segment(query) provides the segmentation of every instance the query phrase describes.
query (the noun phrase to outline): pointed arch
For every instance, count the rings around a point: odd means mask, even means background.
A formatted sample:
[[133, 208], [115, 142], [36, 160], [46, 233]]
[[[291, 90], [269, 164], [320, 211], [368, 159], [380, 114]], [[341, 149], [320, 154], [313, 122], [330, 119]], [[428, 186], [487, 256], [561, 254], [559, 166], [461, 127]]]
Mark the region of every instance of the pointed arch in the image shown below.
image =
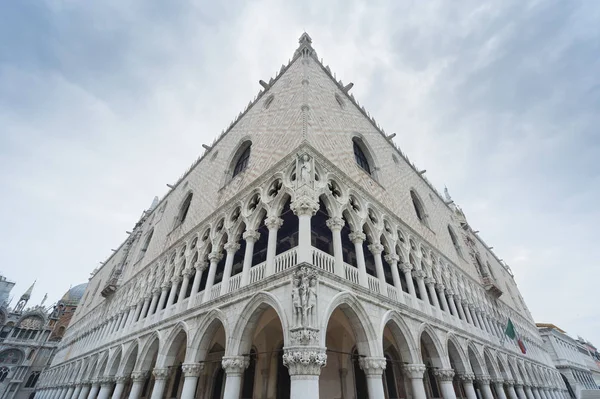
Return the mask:
[[108, 350], [107, 350], [101, 354], [98, 363], [98, 367], [96, 371], [96, 373], [94, 377], [97, 378], [104, 376], [105, 370], [106, 372], [106, 367], [108, 362], [109, 354]]
[[136, 363], [136, 369], [139, 371], [145, 371], [149, 370], [155, 357], [157, 356], [162, 346], [161, 342], [161, 334], [157, 331], [153, 331], [147, 338], [145, 343], [142, 348], [137, 362]]
[[[321, 331], [326, 332], [329, 321], [334, 311], [339, 307], [349, 320], [356, 339], [356, 345], [361, 356], [383, 356], [381, 346], [379, 343], [377, 334], [374, 329], [373, 324], [370, 322], [369, 317], [362, 304], [351, 292], [343, 291], [334, 296], [325, 310], [321, 315]], [[326, 347], [326, 336], [322, 332], [321, 337], [321, 345]]]
[[415, 339], [406, 323], [397, 311], [389, 310], [384, 315], [379, 329], [380, 335], [378, 341], [383, 342], [385, 327], [389, 328], [393, 335], [395, 343], [403, 360], [409, 363], [416, 363], [420, 357]]
[[434, 367], [443, 368], [447, 368], [448, 366], [446, 359], [444, 348], [435, 330], [427, 323], [422, 323], [418, 329], [419, 343], [419, 352], [422, 356], [425, 348], [429, 355]]
[[447, 342], [447, 352], [451, 367], [460, 373], [470, 373], [470, 368], [467, 356], [466, 355], [458, 340], [454, 334], [448, 334], [446, 344]]
[[269, 293], [261, 291], [255, 294], [246, 305], [240, 315], [242, 315], [236, 324], [231, 337], [227, 342], [226, 353], [231, 356], [235, 356], [249, 353], [252, 343], [252, 336], [251, 332], [255, 330], [257, 322], [264, 311], [270, 307], [273, 309], [278, 316], [282, 326], [283, 332], [284, 346], [289, 345], [289, 338], [288, 334], [289, 328], [289, 324], [286, 313], [279, 299]]
[[225, 336], [225, 342], [227, 342], [230, 335], [230, 330], [227, 321], [226, 315], [219, 309], [214, 309], [207, 313], [196, 330], [196, 332], [193, 336], [190, 344], [188, 345], [189, 349], [186, 355], [186, 361], [193, 362], [203, 361], [210, 349], [211, 342], [215, 334], [219, 328], [223, 328]]
[[120, 366], [122, 351], [122, 347], [121, 345], [113, 349], [113, 353], [107, 365], [107, 369], [106, 374], [108, 376], [115, 376]]
[[481, 357], [481, 355], [473, 343], [469, 342], [467, 346], [467, 352], [471, 368], [476, 375], [486, 375], [485, 365], [485, 361]]
[[130, 342], [128, 347], [124, 350], [121, 365], [119, 372], [120, 375], [129, 375], [135, 368], [138, 357], [139, 345], [139, 339]]
[[489, 375], [493, 378], [499, 378], [502, 376], [501, 375], [498, 369], [498, 366], [494, 360], [495, 357], [494, 357], [489, 348], [484, 348], [484, 352], [483, 352], [485, 364], [486, 367]]
[[179, 321], [175, 326], [171, 332], [164, 341], [165, 343], [159, 353], [156, 364], [161, 368], [164, 368], [172, 366], [182, 345], [187, 349], [188, 343], [188, 328], [185, 322]]

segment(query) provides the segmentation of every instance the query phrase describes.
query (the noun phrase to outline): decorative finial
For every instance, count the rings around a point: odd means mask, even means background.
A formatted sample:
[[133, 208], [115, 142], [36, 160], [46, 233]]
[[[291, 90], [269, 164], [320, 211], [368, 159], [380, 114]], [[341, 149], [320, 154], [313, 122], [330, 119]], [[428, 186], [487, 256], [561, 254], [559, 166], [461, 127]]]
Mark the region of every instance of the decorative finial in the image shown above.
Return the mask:
[[304, 44], [310, 45], [312, 44], [312, 40], [308, 33], [306, 31], [300, 36], [299, 40], [299, 44], [303, 45]]
[[447, 187], [448, 186], [445, 186], [444, 191], [445, 200], [448, 202], [452, 202], [453, 201], [449, 193], [449, 191]]
[[295, 57], [302, 55], [303, 57], [310, 56], [312, 56], [311, 55], [316, 57], [316, 53], [312, 47], [312, 40], [308, 33], [305, 32], [300, 36], [299, 41], [299, 46], [295, 53]]

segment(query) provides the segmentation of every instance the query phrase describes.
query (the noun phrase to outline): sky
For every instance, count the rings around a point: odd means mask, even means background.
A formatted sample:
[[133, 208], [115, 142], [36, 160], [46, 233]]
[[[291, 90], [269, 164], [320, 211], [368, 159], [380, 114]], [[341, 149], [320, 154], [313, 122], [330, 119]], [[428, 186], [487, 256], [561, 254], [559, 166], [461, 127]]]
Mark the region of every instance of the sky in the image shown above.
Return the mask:
[[26, 0], [0, 4], [0, 254], [0, 273], [17, 283], [12, 293], [16, 298], [37, 280], [30, 304], [37, 304], [47, 292], [47, 306], [59, 299], [70, 286], [87, 281], [90, 273], [120, 244], [155, 196], [162, 196], [202, 152], [202, 144], [211, 142], [260, 90], [259, 79], [268, 81], [292, 56], [302, 31], [308, 31], [318, 54], [343, 82], [354, 82], [353, 94], [389, 133], [397, 132], [395, 140], [441, 192], [445, 184], [483, 239], [512, 269], [521, 292], [536, 321], [554, 323], [575, 337], [580, 335], [600, 346], [600, 246], [598, 242], [600, 183], [600, 3], [593, 1], [466, 0], [462, 1], [291, 1], [259, 0], [247, 2], [112, 0], [97, 2]]

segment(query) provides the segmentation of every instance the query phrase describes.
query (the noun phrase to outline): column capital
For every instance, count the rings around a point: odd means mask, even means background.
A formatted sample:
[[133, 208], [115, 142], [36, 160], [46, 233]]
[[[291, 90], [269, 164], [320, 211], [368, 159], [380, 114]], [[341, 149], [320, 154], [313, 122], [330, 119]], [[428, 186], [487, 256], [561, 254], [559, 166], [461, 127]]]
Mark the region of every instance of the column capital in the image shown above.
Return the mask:
[[306, 195], [302, 195], [294, 200], [290, 205], [291, 210], [293, 211], [295, 215], [299, 216], [304, 215], [314, 216], [319, 208], [319, 203], [315, 199], [310, 196]]
[[208, 268], [208, 262], [204, 261], [197, 261], [194, 265], [194, 267], [197, 271], [202, 272]]
[[454, 376], [456, 372], [452, 369], [437, 369], [433, 371], [436, 376], [437, 376], [440, 381], [453, 381]]
[[345, 220], [343, 218], [339, 217], [332, 217], [326, 221], [326, 225], [328, 226], [330, 230], [335, 231], [341, 231], [345, 224]]
[[400, 259], [398, 255], [394, 253], [389, 253], [391, 254], [386, 254], [384, 257], [385, 261], [390, 264], [397, 263], [399, 260]]
[[349, 234], [349, 240], [355, 244], [361, 244], [365, 241], [366, 237], [365, 233], [356, 231], [358, 232], [353, 232]]
[[182, 277], [180, 276], [174, 276], [171, 280], [172, 285], [176, 285], [180, 283], [182, 281]]
[[445, 289], [445, 285], [442, 283], [439, 282], [435, 284], [435, 286], [436, 290], [443, 294]]
[[515, 385], [515, 381], [511, 379], [507, 379], [503, 381], [503, 384], [507, 386], [511, 386]]
[[491, 380], [490, 376], [488, 375], [476, 375], [476, 380], [483, 384], [489, 384]]
[[209, 261], [212, 262], [219, 262], [223, 257], [223, 256], [222, 252], [211, 252], [208, 256]]
[[147, 376], [147, 371], [135, 371], [131, 373], [131, 378], [133, 382], [144, 382]]
[[115, 377], [115, 382], [118, 384], [124, 384], [129, 380], [129, 376], [124, 375], [120, 375]]
[[242, 238], [245, 240], [249, 242], [254, 242], [258, 241], [260, 237], [260, 233], [258, 231], [254, 230], [247, 230], [243, 233]]
[[114, 384], [114, 379], [111, 377], [104, 377], [99, 379], [99, 384], [103, 387], [111, 385], [113, 382]]
[[426, 370], [426, 366], [423, 364], [408, 364], [404, 365], [403, 369], [406, 373], [411, 379], [419, 378], [419, 379], [423, 378], [423, 375]]
[[236, 242], [229, 242], [224, 245], [224, 248], [227, 253], [235, 253], [238, 249], [239, 251], [240, 246], [241, 245]]
[[189, 278], [193, 273], [193, 269], [188, 267], [183, 270], [182, 275]]
[[463, 373], [459, 375], [459, 378], [464, 382], [468, 382], [472, 383], [475, 378], [475, 375], [471, 373]]
[[167, 368], [154, 368], [152, 372], [155, 379], [156, 380], [165, 380], [169, 377], [170, 373], [170, 370]]
[[424, 281], [426, 285], [433, 285], [435, 284], [435, 280], [431, 277], [426, 277]]
[[161, 286], [162, 291], [167, 291], [171, 286], [171, 282], [169, 281], [165, 281], [167, 282], [164, 282]]
[[222, 359], [222, 367], [228, 375], [231, 374], [242, 374], [249, 365], [249, 359], [243, 356], [224, 356]]
[[359, 364], [360, 368], [364, 371], [367, 376], [381, 376], [386, 368], [387, 362], [386, 357], [359, 357]]
[[525, 385], [523, 383], [519, 381], [515, 381], [513, 385], [514, 385], [515, 389], [516, 388], [522, 387], [521, 388]]
[[382, 244], [378, 243], [376, 243], [368, 245], [368, 249], [370, 250], [373, 255], [378, 255], [382, 253], [384, 248]]
[[402, 263], [400, 266], [400, 268], [403, 273], [407, 273], [411, 271], [413, 268], [413, 266], [409, 263]]
[[185, 363], [183, 364], [182, 365], [182, 370], [185, 377], [197, 377], [201, 374], [204, 369], [204, 364], [202, 363]]
[[320, 375], [321, 368], [325, 366], [327, 362], [327, 357], [325, 349], [312, 347], [292, 347], [290, 348], [284, 348], [283, 363], [288, 369], [290, 376], [301, 375]]
[[424, 279], [426, 275], [425, 272], [419, 269], [413, 272], [413, 275], [418, 279]]
[[270, 230], [277, 230], [281, 227], [283, 223], [283, 219], [273, 216], [271, 216], [266, 218], [264, 222], [266, 227]]

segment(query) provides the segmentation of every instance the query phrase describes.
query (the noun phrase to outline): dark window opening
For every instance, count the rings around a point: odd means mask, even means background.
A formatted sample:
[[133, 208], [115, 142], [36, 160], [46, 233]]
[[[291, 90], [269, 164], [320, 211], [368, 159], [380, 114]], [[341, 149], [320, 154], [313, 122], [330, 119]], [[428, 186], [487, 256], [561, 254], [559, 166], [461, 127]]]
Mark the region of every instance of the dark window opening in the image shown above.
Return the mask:
[[[362, 245], [363, 245], [363, 250], [365, 261], [366, 270], [368, 274], [372, 276], [376, 276], [376, 270], [374, 256], [369, 249], [368, 246], [369, 245], [367, 240], [365, 240]], [[381, 287], [382, 291], [385, 287]]]
[[258, 240], [255, 242], [253, 254], [252, 265], [253, 266], [260, 264], [266, 261], [267, 253], [268, 240], [269, 230], [263, 222], [260, 227], [256, 230], [260, 235]]
[[182, 224], [185, 220], [187, 216], [191, 203], [193, 195], [192, 193], [189, 193], [182, 204], [179, 215], [178, 220], [178, 224]]
[[388, 284], [393, 285], [394, 283], [393, 279], [391, 266], [387, 261], [385, 256], [382, 256], [382, 262], [384, 271], [384, 275], [385, 279]]
[[241, 154], [238, 158], [233, 171], [232, 176], [232, 177], [236, 177], [236, 176], [247, 168], [249, 161], [251, 150], [251, 144], [247, 146], [247, 147]]
[[283, 208], [280, 218], [284, 221], [278, 232], [276, 253], [277, 255], [297, 246], [298, 244], [298, 236], [299, 222], [298, 217], [294, 214], [290, 208], [290, 198], [288, 200]]
[[243, 378], [242, 391], [242, 398], [244, 399], [249, 398], [253, 398], [254, 388], [255, 375], [256, 371], [256, 352], [253, 347], [250, 352], [249, 361], [249, 365], [244, 372]]
[[[385, 357], [387, 362], [387, 366], [384, 373], [385, 384], [387, 392], [387, 399], [399, 399], [396, 383], [394, 368], [389, 356], [387, 354]], [[399, 379], [400, 381], [403, 379]]]
[[176, 369], [172, 388], [171, 395], [172, 398], [176, 398], [178, 395], [179, 388], [181, 384], [182, 374], [182, 364], [180, 363]]
[[[350, 240], [349, 236], [352, 232], [350, 228], [346, 222], [341, 230], [342, 252], [344, 262], [357, 268], [357, 261], [354, 243]], [[344, 217], [345, 221], [347, 219]]]
[[369, 399], [367, 387], [366, 375], [360, 366], [359, 361], [359, 356], [357, 350], [354, 350], [352, 357], [354, 374], [355, 386], [356, 393], [355, 397], [360, 398]]
[[277, 379], [276, 381], [277, 385], [277, 399], [289, 399], [291, 391], [291, 381], [288, 369], [283, 363], [283, 348], [280, 348], [277, 355], [278, 356]]
[[359, 145], [355, 139], [353, 142], [353, 149], [356, 163], [366, 172], [371, 175], [371, 168], [369, 164], [368, 160], [364, 152]]
[[410, 193], [413, 205], [417, 216], [420, 221], [424, 222], [426, 217], [422, 202], [421, 201], [415, 192], [411, 190]]
[[234, 276], [242, 272], [244, 259], [246, 248], [246, 242], [243, 238], [239, 242], [240, 247], [236, 252], [234, 256], [231, 276]]
[[319, 209], [315, 215], [311, 219], [311, 245], [330, 255], [334, 256], [333, 249], [333, 239], [332, 232], [326, 224], [327, 220], [329, 219], [329, 215], [325, 206], [321, 199], [319, 202]]

